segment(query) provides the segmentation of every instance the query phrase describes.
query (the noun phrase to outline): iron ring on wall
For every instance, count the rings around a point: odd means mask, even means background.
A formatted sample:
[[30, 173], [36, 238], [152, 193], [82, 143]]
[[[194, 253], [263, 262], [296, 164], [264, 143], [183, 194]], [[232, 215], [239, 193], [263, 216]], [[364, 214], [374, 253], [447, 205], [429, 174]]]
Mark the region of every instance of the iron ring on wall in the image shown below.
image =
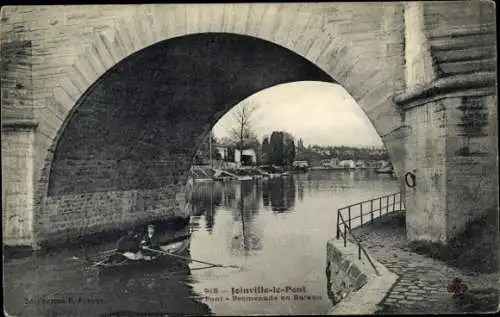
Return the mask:
[[[411, 172], [407, 172], [405, 175], [405, 182], [408, 187], [413, 188], [416, 186], [416, 176], [415, 174]], [[408, 176], [410, 176], [411, 180], [411, 182], [409, 181]]]

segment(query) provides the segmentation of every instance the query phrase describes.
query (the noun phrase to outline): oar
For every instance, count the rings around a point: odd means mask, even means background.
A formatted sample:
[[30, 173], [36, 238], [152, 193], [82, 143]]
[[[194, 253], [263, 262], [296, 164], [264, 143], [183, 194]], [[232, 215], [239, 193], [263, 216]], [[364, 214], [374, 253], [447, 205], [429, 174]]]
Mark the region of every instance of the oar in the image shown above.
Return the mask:
[[96, 267], [106, 262], [106, 258], [105, 260], [103, 260], [93, 264], [91, 267]]
[[94, 255], [96, 256], [103, 255], [116, 252], [118, 250], [116, 249], [110, 249], [112, 250], [103, 251], [96, 254]]
[[[85, 255], [85, 260], [89, 261], [92, 257], [93, 258], [109, 254], [114, 253], [118, 250], [116, 249], [110, 249], [112, 250], [103, 251], [89, 256], [86, 252]], [[73, 260], [78, 260], [78, 258], [73, 258]]]
[[212, 266], [213, 267], [219, 267], [224, 268], [222, 267], [233, 268], [241, 268], [241, 267], [233, 265], [228, 265], [216, 264], [199, 260], [197, 260], [187, 257], [185, 257], [177, 255], [167, 252], [149, 248], [142, 246], [143, 249], [158, 253], [164, 255], [171, 256], [173, 257], [182, 259], [196, 262]]

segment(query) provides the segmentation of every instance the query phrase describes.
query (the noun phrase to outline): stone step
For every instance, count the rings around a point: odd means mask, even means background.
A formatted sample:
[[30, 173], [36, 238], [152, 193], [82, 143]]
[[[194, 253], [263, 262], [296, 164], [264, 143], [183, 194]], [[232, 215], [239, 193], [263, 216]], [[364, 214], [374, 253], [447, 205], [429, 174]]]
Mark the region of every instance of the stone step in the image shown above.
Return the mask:
[[431, 29], [427, 31], [428, 37], [429, 39], [446, 38], [453, 38], [473, 35], [482, 34], [496, 34], [496, 24], [483, 24], [481, 25], [463, 26], [452, 28], [443, 29], [439, 28], [435, 29]]
[[456, 50], [432, 51], [435, 62], [440, 63], [446, 63], [464, 61], [478, 60], [483, 59], [496, 58], [496, 47], [494, 43], [490, 43], [490, 45], [486, 46], [474, 47], [470, 47], [463, 49]]
[[476, 34], [464, 34], [464, 36], [431, 38], [429, 41], [431, 47], [431, 51], [442, 51], [461, 50], [473, 47], [486, 47], [490, 46], [496, 42], [496, 33], [478, 33]]
[[438, 65], [439, 69], [446, 75], [455, 75], [459, 74], [479, 72], [490, 71], [496, 71], [496, 59], [487, 59], [485, 60], [478, 60], [464, 61], [448, 63], [442, 63]]

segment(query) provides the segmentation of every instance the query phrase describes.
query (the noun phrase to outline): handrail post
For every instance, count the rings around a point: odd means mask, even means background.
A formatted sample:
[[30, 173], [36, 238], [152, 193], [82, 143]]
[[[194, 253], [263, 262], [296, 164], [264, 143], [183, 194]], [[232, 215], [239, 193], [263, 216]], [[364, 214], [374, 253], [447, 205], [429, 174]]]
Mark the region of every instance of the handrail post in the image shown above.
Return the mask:
[[338, 240], [340, 237], [340, 224], [339, 226], [340, 214], [341, 210], [340, 209], [337, 211], [337, 215], [336, 230], [336, 239]]
[[402, 203], [402, 199], [403, 197], [402, 192], [399, 192], [400, 201], [399, 208], [401, 210], [403, 210]]
[[[337, 210], [337, 225], [336, 223], [337, 230], [336, 234], [338, 239], [340, 239], [341, 233], [344, 241], [344, 247], [347, 247], [347, 234], [351, 235], [354, 244], [357, 244], [358, 248], [358, 257], [360, 261], [362, 257], [362, 253], [364, 253], [367, 259], [377, 274], [380, 275], [376, 267], [365, 249], [362, 245], [360, 240], [354, 235], [351, 229], [353, 218], [351, 208], [360, 205], [360, 215], [355, 217], [355, 219], [360, 218], [361, 220], [361, 226], [363, 226], [363, 204], [370, 202], [370, 221], [373, 222], [375, 217], [374, 213], [375, 213], [374, 203], [377, 199], [379, 203], [379, 216], [381, 217], [383, 213], [382, 210], [385, 209], [384, 213], [390, 213], [391, 197], [392, 195], [392, 204], [393, 208], [391, 212], [395, 212], [398, 198], [397, 195], [399, 195], [399, 210], [403, 210], [403, 194], [400, 192], [390, 194], [378, 197], [358, 203], [343, 207]], [[349, 218], [347, 222], [344, 218], [345, 218], [341, 212], [347, 208]], [[384, 207], [382, 204], [385, 199], [386, 204]], [[341, 226], [343, 226], [343, 233], [341, 230]]]
[[373, 211], [374, 213], [373, 208], [373, 200], [371, 200], [370, 203], [370, 210], [371, 222], [372, 224], [374, 220]]
[[347, 226], [344, 221], [344, 247], [348, 246], [347, 245]]
[[387, 196], [386, 199], [386, 203], [387, 213], [389, 213], [389, 196]]
[[348, 219], [349, 229], [351, 229], [351, 207], [348, 207]]
[[360, 225], [362, 228], [363, 224], [363, 210], [362, 206], [363, 208], [363, 203], [361, 203], [360, 206], [360, 219], [361, 223]]

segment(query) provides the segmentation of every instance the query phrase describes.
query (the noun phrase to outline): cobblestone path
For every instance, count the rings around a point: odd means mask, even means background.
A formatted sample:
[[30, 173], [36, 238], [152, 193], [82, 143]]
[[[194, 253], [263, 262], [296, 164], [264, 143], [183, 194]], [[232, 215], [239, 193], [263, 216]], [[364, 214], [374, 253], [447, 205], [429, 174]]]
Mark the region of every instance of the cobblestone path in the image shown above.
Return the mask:
[[[410, 251], [407, 245], [403, 214], [388, 214], [371, 224], [356, 228], [352, 231], [362, 242], [368, 253], [400, 277], [381, 304], [381, 309], [377, 313], [381, 314], [422, 313], [443, 313], [478, 312], [495, 311], [498, 306], [499, 292], [498, 294], [499, 277], [498, 273], [473, 276], [451, 267], [444, 262]], [[447, 290], [447, 287], [455, 277], [460, 277], [472, 292], [480, 293], [471, 301], [464, 300], [460, 301], [455, 300]]]

